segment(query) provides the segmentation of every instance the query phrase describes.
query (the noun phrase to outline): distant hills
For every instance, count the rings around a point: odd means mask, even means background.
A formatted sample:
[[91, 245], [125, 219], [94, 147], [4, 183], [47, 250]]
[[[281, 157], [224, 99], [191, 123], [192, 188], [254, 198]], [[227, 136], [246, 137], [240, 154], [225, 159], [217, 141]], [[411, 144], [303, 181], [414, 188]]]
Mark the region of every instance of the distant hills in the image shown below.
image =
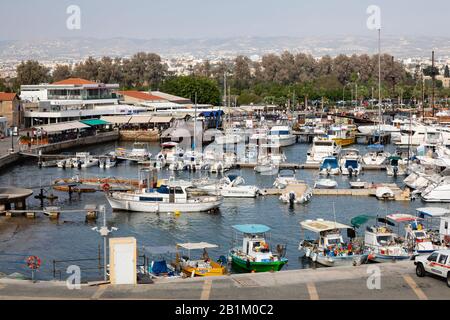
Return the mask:
[[[137, 39], [121, 38], [105, 39], [83, 38], [39, 39], [29, 41], [0, 41], [0, 60], [24, 60], [29, 59], [67, 61], [84, 59], [89, 56], [99, 57], [104, 56], [113, 56], [126, 57], [140, 51], [155, 52], [166, 58], [185, 56], [190, 56], [201, 59], [206, 58], [213, 59], [230, 58], [239, 54], [250, 56], [260, 56], [267, 53], [279, 53], [285, 50], [293, 52], [304, 52], [319, 57], [327, 54], [333, 56], [340, 54], [372, 54], [377, 52], [377, 37], [375, 32], [373, 37], [361, 36], [305, 37], [253, 37], [206, 39]], [[398, 58], [429, 57], [434, 48], [437, 58], [450, 57], [450, 37], [404, 36], [400, 37], [388, 36], [382, 36], [382, 51], [393, 55]]]

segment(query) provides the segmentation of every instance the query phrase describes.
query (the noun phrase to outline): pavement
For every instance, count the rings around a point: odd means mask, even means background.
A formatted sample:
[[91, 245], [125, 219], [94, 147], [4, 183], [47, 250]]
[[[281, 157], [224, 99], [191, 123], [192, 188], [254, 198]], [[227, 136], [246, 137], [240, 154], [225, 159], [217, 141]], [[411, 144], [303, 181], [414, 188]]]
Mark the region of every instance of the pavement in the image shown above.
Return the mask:
[[[6, 137], [2, 139], [0, 139], [0, 157], [10, 154], [11, 144], [11, 137]], [[13, 136], [14, 151], [17, 152], [20, 150], [18, 139], [20, 137], [20, 133], [19, 136]]]
[[415, 266], [411, 261], [391, 263], [364, 265], [356, 267], [344, 267], [311, 269], [284, 271], [275, 273], [245, 274], [239, 274], [220, 277], [157, 280], [152, 284], [126, 285], [115, 286], [107, 284], [99, 285], [82, 285], [80, 290], [69, 290], [64, 282], [34, 282], [22, 280], [0, 279], [0, 299], [17, 300], [35, 299], [66, 300], [130, 300], [263, 300], [362, 300], [450, 300], [450, 290], [443, 279], [432, 277], [418, 278], [415, 274]]

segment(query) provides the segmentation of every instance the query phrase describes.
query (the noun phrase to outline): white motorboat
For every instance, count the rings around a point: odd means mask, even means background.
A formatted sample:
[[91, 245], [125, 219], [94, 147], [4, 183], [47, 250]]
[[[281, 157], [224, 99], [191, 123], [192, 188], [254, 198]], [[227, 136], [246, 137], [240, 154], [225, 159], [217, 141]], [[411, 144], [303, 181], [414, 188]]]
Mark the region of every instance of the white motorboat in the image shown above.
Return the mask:
[[368, 183], [360, 180], [359, 179], [356, 181], [351, 181], [349, 182], [351, 189], [363, 189], [367, 187]]
[[273, 185], [275, 188], [282, 189], [286, 188], [287, 185], [293, 183], [297, 182], [297, 179], [295, 175], [295, 170], [285, 169], [283, 169], [279, 171], [278, 176], [275, 181]]
[[205, 212], [218, 209], [222, 202], [222, 198], [220, 197], [207, 194], [203, 195], [197, 193], [191, 193], [192, 184], [188, 182], [177, 181], [170, 181], [156, 189], [143, 189], [133, 193], [119, 192], [112, 192], [106, 196], [113, 210], [158, 213], [162, 212], [171, 213], [180, 211], [185, 213], [194, 212]]
[[148, 151], [148, 147], [146, 144], [139, 142], [135, 142], [131, 151], [126, 153], [126, 157], [130, 159], [141, 160], [148, 160], [151, 156], [151, 155]]
[[362, 160], [364, 164], [369, 165], [375, 165], [379, 166], [385, 163], [385, 162], [390, 155], [390, 154], [384, 151], [384, 146], [379, 144], [373, 144], [375, 145], [370, 145], [368, 146], [369, 152], [363, 156]]
[[324, 157], [321, 162], [319, 169], [319, 174], [324, 175], [336, 175], [340, 173], [339, 163], [337, 158], [333, 156], [327, 156], [329, 157]]
[[166, 163], [170, 165], [172, 163], [179, 160], [183, 159], [184, 155], [184, 151], [179, 145], [179, 143], [175, 142], [168, 142], [161, 144], [162, 149], [158, 155], [157, 154], [157, 158], [163, 157], [164, 158]]
[[254, 171], [261, 174], [262, 175], [274, 175], [278, 173], [279, 171], [279, 166], [269, 160], [265, 160], [265, 161], [260, 162], [255, 166]]
[[338, 184], [335, 180], [329, 179], [318, 179], [315, 183], [314, 188], [319, 189], [333, 189], [337, 187], [338, 185]]
[[212, 183], [208, 182], [205, 184], [195, 186], [199, 189], [226, 198], [254, 198], [259, 194], [259, 189], [255, 186], [244, 185], [245, 181], [241, 176], [233, 175], [229, 175], [218, 181]]
[[347, 242], [343, 241], [343, 236], [341, 230], [349, 230], [348, 234], [353, 231], [352, 227], [333, 221], [328, 221], [321, 219], [315, 220], [307, 220], [300, 223], [302, 230], [302, 234], [305, 230], [313, 232], [318, 235], [317, 239], [312, 240], [306, 239], [303, 233], [303, 240], [299, 243], [299, 250], [303, 253], [305, 257], [324, 266], [330, 267], [339, 266], [352, 266], [359, 265], [367, 261], [367, 254], [364, 253], [363, 247], [351, 239]]
[[283, 147], [294, 145], [296, 141], [296, 137], [292, 134], [291, 129], [287, 126], [275, 126], [271, 128], [272, 129], [268, 132], [267, 136], [269, 144], [277, 144]]
[[[301, 189], [297, 187], [297, 188], [289, 190], [286, 190], [278, 199], [284, 203], [289, 203], [290, 205], [297, 204], [301, 204], [305, 203], [311, 199], [313, 191], [312, 190], [308, 185], [304, 184]], [[287, 185], [290, 186], [294, 186], [292, 185]]]
[[222, 162], [223, 161], [217, 161], [210, 164], [210, 170], [209, 168], [210, 173], [222, 173], [224, 170], [224, 166]]
[[337, 157], [341, 149], [341, 147], [337, 145], [335, 141], [326, 137], [315, 137], [313, 140], [313, 144], [307, 154], [307, 158], [306, 163], [309, 164], [320, 164], [323, 158], [332, 156]]
[[359, 150], [355, 149], [343, 149], [341, 153], [340, 166], [341, 173], [344, 175], [349, 175], [350, 177], [359, 175], [360, 174], [362, 170], [361, 157], [359, 153]]
[[98, 163], [100, 168], [107, 169], [109, 169], [115, 167], [117, 162], [116, 163], [116, 159], [111, 157], [107, 157], [105, 158], [101, 158]]
[[446, 176], [441, 178], [437, 181], [433, 181], [422, 191], [421, 196], [422, 200], [426, 202], [450, 202], [450, 177]]
[[64, 160], [59, 160], [57, 163], [57, 167], [60, 168], [71, 168], [72, 166], [72, 159], [62, 159]]

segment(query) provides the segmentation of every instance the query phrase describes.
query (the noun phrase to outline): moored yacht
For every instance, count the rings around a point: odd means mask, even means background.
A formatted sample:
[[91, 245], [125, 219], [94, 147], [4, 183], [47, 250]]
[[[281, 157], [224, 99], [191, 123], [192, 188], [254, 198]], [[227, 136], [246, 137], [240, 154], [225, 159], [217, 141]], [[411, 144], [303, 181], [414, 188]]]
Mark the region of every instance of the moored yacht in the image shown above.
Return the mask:
[[320, 164], [323, 158], [331, 156], [337, 156], [342, 148], [337, 145], [335, 141], [330, 139], [327, 137], [315, 137], [313, 140], [313, 144], [309, 152], [308, 150], [306, 164]]
[[267, 136], [269, 143], [281, 145], [279, 146], [283, 147], [290, 146], [296, 143], [296, 137], [292, 134], [291, 129], [287, 126], [275, 126], [273, 127], [272, 127]]

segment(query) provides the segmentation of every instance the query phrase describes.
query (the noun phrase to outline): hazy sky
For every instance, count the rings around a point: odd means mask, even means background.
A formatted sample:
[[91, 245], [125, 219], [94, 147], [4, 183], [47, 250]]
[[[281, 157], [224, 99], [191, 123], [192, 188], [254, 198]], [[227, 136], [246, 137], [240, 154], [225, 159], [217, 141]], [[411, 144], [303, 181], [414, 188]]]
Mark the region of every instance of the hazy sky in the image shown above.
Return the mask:
[[[217, 38], [243, 36], [267, 36], [368, 35], [374, 31], [369, 31], [366, 26], [367, 15], [366, 10], [369, 5], [378, 5], [381, 9], [382, 27], [384, 34], [395, 35], [423, 35], [450, 36], [450, 0], [261, 0], [72, 0], [0, 0], [0, 40], [48, 38], [63, 37], [90, 37], [103, 38], [122, 37], [148, 39], [153, 38]], [[81, 30], [71, 31], [66, 28], [66, 21], [68, 17], [66, 10], [69, 5], [78, 5], [81, 9]]]

